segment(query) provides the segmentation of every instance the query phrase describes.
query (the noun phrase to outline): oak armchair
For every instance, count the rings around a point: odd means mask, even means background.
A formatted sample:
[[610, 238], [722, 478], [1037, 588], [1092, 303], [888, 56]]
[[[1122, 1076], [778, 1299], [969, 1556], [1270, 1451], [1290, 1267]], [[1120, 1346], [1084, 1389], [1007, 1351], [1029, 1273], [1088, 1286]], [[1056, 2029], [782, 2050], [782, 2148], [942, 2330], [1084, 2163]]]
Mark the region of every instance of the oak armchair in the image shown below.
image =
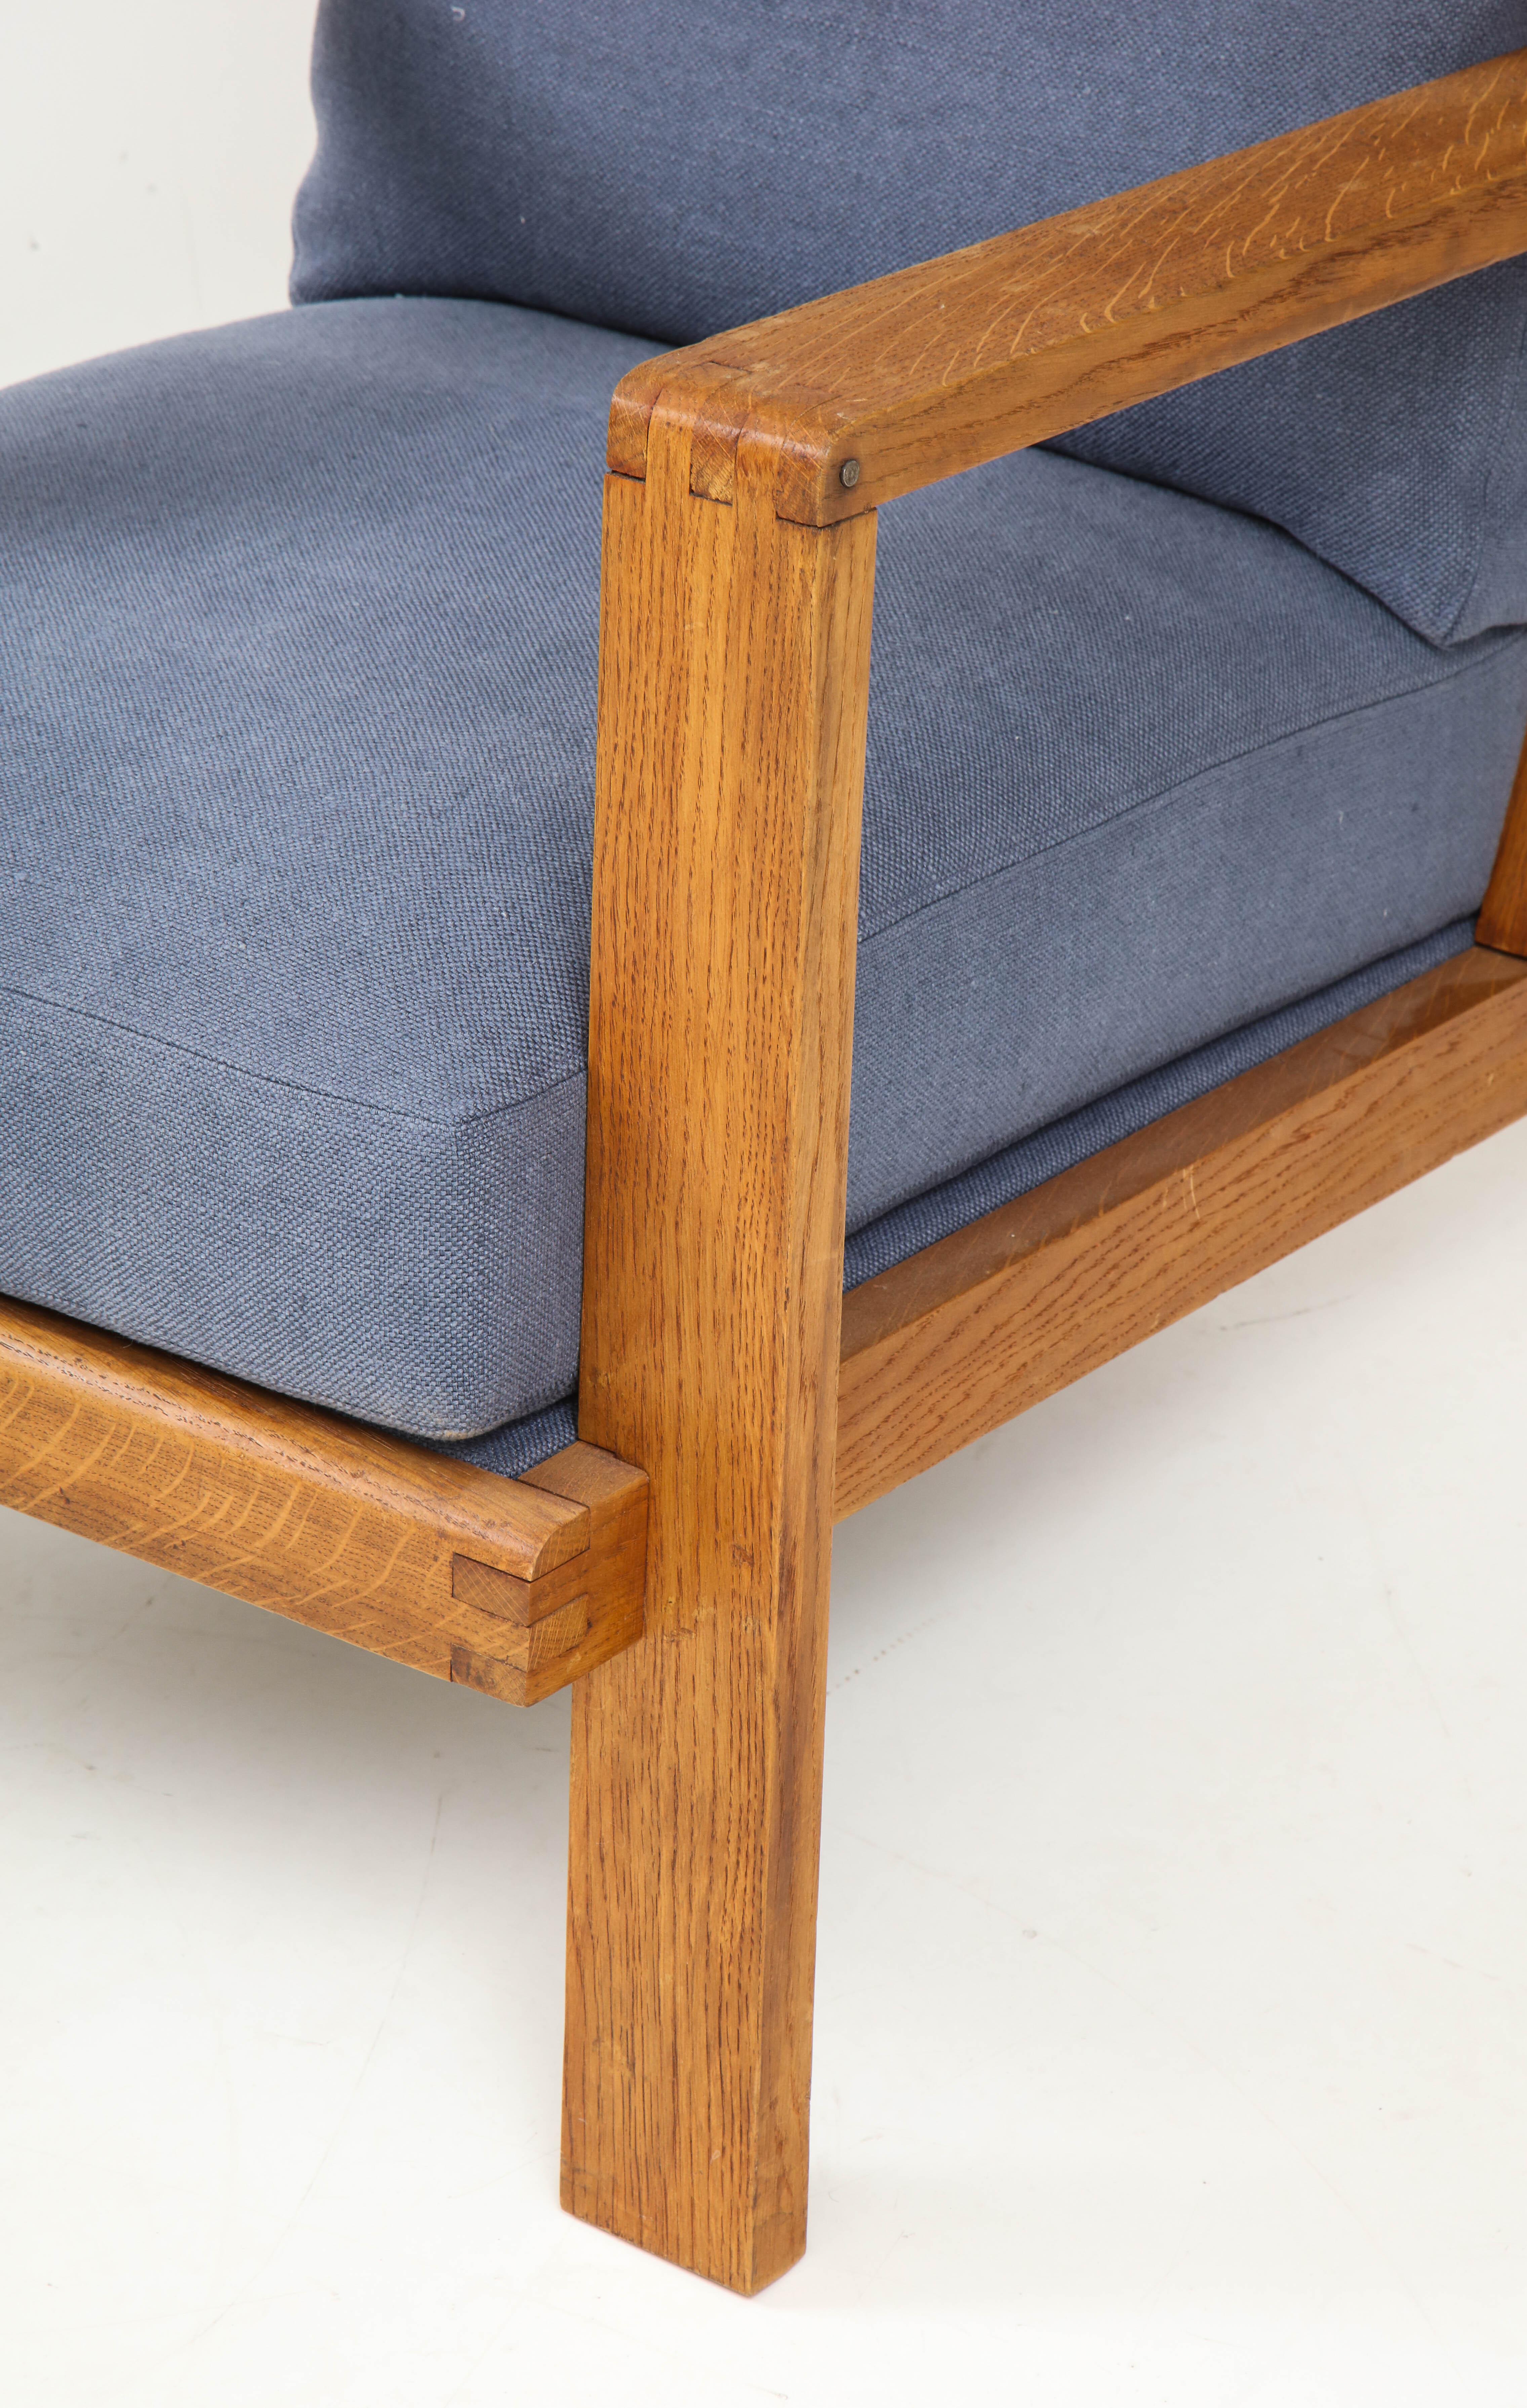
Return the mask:
[[[592, 133], [573, 104], [533, 238], [511, 175], [480, 208], [439, 195], [441, 145], [464, 179], [566, 75], [566, 44], [592, 41], [590, 91], [664, 12], [571, 11], [539, 52], [507, 0], [463, 64], [427, 11], [328, 0], [319, 25], [320, 155], [299, 212], [297, 312], [25, 389], [12, 398], [15, 628], [13, 654], [17, 824], [84, 924], [121, 909], [135, 841], [148, 900], [105, 968], [50, 915], [19, 917], [11, 1166], [0, 1196], [0, 1498], [508, 1702], [574, 1686], [564, 2202], [577, 2214], [746, 2292], [802, 2250], [831, 1523], [1527, 1108], [1527, 806], [1506, 800], [1527, 710], [1527, 478], [1511, 345], [1527, 326], [1527, 51], [1518, 51], [652, 357], [678, 307], [661, 224], [625, 303], [602, 252], [552, 290], [559, 211], [604, 207], [599, 163], [564, 194], [554, 172]], [[1459, 313], [1384, 356], [1431, 363], [1417, 408], [1469, 413], [1461, 377], [1495, 381], [1466, 577], [1446, 556], [1464, 504], [1376, 424], [1377, 479], [1255, 480], [1264, 451], [1135, 407], [1449, 285]], [[592, 856], [579, 853], [577, 622], [542, 606], [578, 539], [579, 410], [615, 362], [603, 522]], [[49, 646], [111, 652], [127, 737], [64, 742], [48, 710]], [[170, 921], [210, 861], [224, 888], [200, 957], [226, 967], [233, 1003], [197, 975], [175, 1027], [152, 1016]], [[766, 32], [731, 108], [788, 110], [843, 32], [792, 14]], [[873, 695], [869, 648], [879, 506], [1015, 456], [1014, 482], [952, 489], [888, 563]], [[278, 688], [293, 589], [315, 724], [338, 726], [314, 776]], [[319, 892], [330, 933], [284, 935], [276, 976], [242, 967], [290, 881]], [[213, 624], [192, 687], [176, 684], [181, 632], [127, 626], [159, 583]], [[444, 986], [424, 1110], [395, 996]], [[484, 542], [470, 480], [508, 459], [517, 556]], [[126, 1035], [108, 1073], [90, 1036], [46, 1058], [29, 1021], [43, 1005]], [[105, 1122], [116, 1186], [82, 1243], [72, 1183]], [[1247, 423], [1320, 448], [1305, 388], [1244, 404]], [[899, 10], [896, 72], [938, 73], [943, 20]], [[47, 585], [61, 517], [83, 493], [97, 554]], [[1373, 410], [1372, 359], [1311, 348], [1339, 399]], [[861, 808], [878, 710], [906, 754], [879, 764], [861, 898]], [[1395, 50], [1479, 56], [1506, 10]], [[263, 545], [273, 426], [298, 507]], [[564, 1052], [588, 961], [587, 1104]], [[1011, 642], [1018, 559], [1054, 580]], [[139, 435], [156, 527], [120, 466], [123, 425]], [[1017, 53], [1040, 36], [992, 10], [971, 18]], [[279, 838], [262, 853], [246, 834], [251, 778]], [[858, 959], [874, 963], [868, 1044], [853, 1036]], [[510, 637], [529, 664], [507, 712], [497, 681]], [[938, 748], [954, 722], [983, 730], [967, 763]], [[450, 638], [406, 684], [431, 612]], [[482, 635], [471, 615], [502, 590], [521, 597]], [[106, 881], [80, 859], [85, 823], [113, 860]], [[393, 631], [400, 568], [423, 609]], [[354, 654], [335, 631], [340, 600], [364, 623]]]

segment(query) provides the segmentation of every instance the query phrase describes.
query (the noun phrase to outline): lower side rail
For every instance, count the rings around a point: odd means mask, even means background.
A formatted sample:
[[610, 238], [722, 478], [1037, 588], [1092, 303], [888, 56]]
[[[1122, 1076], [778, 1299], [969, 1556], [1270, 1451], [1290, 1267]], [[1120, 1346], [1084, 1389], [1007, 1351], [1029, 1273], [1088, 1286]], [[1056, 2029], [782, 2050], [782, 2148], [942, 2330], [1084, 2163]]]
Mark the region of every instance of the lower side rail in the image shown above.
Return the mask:
[[[854, 1289], [843, 1301], [835, 1511], [839, 1519], [1527, 1111], [1527, 962], [1477, 946]], [[427, 1671], [530, 1704], [632, 1644], [642, 1630], [648, 1483], [641, 1470], [580, 1442], [513, 1482], [29, 1305], [0, 1299], [0, 1501]]]
[[852, 1290], [843, 1304], [835, 1513], [841, 1518], [1527, 1111], [1527, 962], [1477, 946]]
[[536, 1702], [642, 1635], [648, 1484], [644, 1474], [596, 1448], [578, 1443], [515, 1481], [29, 1305], [0, 1299], [0, 1502], [418, 1669], [522, 1705]]

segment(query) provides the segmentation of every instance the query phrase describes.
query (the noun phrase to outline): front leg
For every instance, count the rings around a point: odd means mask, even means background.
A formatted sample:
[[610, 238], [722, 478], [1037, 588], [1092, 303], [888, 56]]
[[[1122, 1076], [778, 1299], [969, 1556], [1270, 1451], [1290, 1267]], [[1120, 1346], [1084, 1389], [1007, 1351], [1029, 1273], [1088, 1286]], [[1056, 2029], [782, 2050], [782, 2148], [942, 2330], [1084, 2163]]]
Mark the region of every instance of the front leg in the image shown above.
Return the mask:
[[823, 531], [777, 521], [766, 469], [742, 445], [730, 505], [691, 493], [691, 435], [679, 394], [654, 412], [645, 480], [612, 476], [607, 484], [580, 1435], [645, 1468], [651, 1479], [646, 1640], [575, 1685], [564, 2198], [571, 2212], [745, 2293], [772, 2281], [804, 2248], [817, 1875], [860, 824], [875, 537], [872, 513]]

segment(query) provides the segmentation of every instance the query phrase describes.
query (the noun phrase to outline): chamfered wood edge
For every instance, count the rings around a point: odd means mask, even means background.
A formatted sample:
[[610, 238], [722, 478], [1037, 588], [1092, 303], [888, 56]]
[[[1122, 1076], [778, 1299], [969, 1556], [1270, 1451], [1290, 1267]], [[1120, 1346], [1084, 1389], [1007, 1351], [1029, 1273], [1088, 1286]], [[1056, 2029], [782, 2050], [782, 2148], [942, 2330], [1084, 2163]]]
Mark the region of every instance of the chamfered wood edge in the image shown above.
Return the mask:
[[622, 380], [612, 402], [607, 466], [621, 475], [643, 477], [649, 430], [659, 416], [689, 426], [694, 492], [730, 500], [740, 441], [770, 452], [779, 515], [819, 526], [1449, 280], [1527, 248], [1527, 52], [1518, 50], [1218, 159], [642, 363]]
[[578, 1440], [521, 1475], [528, 1484], [587, 1507], [591, 1519], [590, 1551], [534, 1583], [521, 1583], [457, 1558], [453, 1566], [453, 1590], [467, 1573], [479, 1606], [505, 1616], [507, 1628], [488, 1652], [459, 1641], [451, 1650], [450, 1678], [516, 1704], [531, 1705], [586, 1674], [640, 1639], [644, 1632], [649, 1490], [647, 1475], [599, 1447]]
[[1527, 1111], [1527, 964], [1477, 946], [848, 1293], [843, 1311], [835, 1515], [839, 1519]]
[[467, 1551], [530, 1581], [588, 1547], [587, 1509], [421, 1445], [26, 1302], [0, 1297], [0, 1368], [67, 1403], [90, 1404], [129, 1422], [141, 1418], [302, 1480], [409, 1516], [432, 1517]]
[[21, 1301], [0, 1298], [0, 1502], [434, 1674], [533, 1702], [640, 1635], [647, 1480], [641, 1471], [579, 1443], [516, 1481]]

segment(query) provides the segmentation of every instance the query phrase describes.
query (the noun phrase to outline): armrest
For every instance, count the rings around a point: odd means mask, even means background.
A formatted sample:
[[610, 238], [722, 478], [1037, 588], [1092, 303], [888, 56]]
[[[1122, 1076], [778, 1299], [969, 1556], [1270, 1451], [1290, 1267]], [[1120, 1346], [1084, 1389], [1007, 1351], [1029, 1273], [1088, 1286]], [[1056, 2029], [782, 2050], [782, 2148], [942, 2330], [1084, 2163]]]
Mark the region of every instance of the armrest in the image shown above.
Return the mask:
[[1105, 200], [752, 323], [645, 364], [623, 380], [611, 407], [609, 467], [643, 478], [653, 410], [691, 425], [691, 490], [721, 502], [733, 498], [738, 441], [768, 448], [778, 516], [822, 527], [920, 486], [1359, 316], [1527, 249], [1527, 49]]

